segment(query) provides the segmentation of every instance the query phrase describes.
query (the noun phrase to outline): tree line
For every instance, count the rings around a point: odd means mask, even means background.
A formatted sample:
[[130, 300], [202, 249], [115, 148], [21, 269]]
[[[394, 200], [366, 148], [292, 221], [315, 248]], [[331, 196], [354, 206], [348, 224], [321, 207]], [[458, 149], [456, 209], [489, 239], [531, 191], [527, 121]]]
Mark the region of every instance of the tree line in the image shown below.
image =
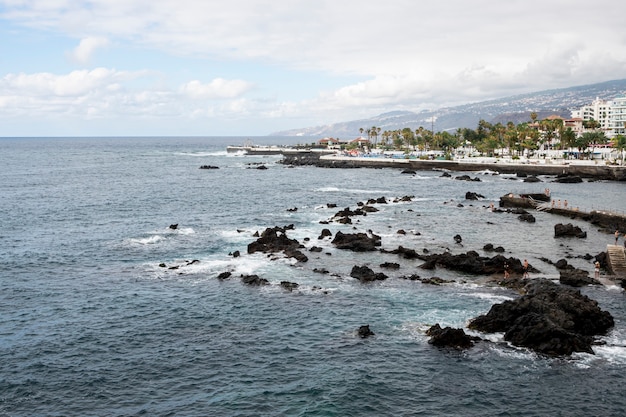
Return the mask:
[[440, 150], [447, 154], [451, 154], [461, 146], [470, 145], [484, 156], [494, 156], [504, 153], [516, 158], [524, 154], [532, 156], [539, 150], [568, 150], [577, 149], [579, 157], [591, 156], [594, 146], [612, 143], [614, 148], [622, 153], [626, 148], [626, 136], [618, 135], [610, 140], [599, 128], [599, 122], [592, 120], [583, 122], [585, 132], [579, 135], [569, 127], [564, 126], [563, 119], [558, 118], [536, 121], [537, 116], [534, 112], [530, 114], [531, 121], [518, 124], [511, 122], [493, 124], [481, 119], [476, 129], [460, 128], [452, 133], [447, 131], [434, 132], [421, 126], [415, 130], [408, 128], [381, 131], [381, 127], [359, 128], [361, 134], [366, 134], [372, 149], [418, 151]]

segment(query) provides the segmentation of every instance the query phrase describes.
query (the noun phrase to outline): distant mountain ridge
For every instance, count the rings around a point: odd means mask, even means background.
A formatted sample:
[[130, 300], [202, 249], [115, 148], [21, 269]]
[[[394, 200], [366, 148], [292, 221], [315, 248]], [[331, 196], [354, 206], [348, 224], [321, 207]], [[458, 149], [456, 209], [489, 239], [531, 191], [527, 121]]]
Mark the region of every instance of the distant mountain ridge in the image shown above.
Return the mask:
[[421, 126], [427, 129], [431, 128], [431, 118], [435, 116], [434, 131], [453, 131], [459, 128], [476, 128], [480, 119], [495, 123], [499, 122], [505, 124], [510, 121], [516, 124], [529, 121], [531, 112], [537, 112], [539, 120], [555, 113], [567, 119], [571, 114], [571, 110], [591, 103], [595, 98], [610, 99], [626, 93], [626, 79], [622, 79], [587, 85], [558, 89], [548, 90], [481, 102], [420, 112], [400, 111], [387, 112], [371, 118], [344, 122], [327, 125], [288, 130], [272, 133], [273, 136], [311, 136], [349, 138], [359, 136], [359, 128], [380, 127], [381, 131], [408, 128], [416, 129]]

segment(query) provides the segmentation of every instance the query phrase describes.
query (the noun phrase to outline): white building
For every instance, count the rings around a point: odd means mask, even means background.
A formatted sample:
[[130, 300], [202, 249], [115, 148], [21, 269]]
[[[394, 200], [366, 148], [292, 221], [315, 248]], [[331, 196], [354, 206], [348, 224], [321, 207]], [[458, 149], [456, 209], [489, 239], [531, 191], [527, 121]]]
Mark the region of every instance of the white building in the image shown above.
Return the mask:
[[611, 115], [609, 119], [609, 128], [612, 133], [611, 137], [618, 135], [626, 135], [626, 96], [617, 98], [611, 101]]
[[598, 129], [604, 132], [607, 137], [611, 138], [619, 134], [626, 135], [626, 96], [608, 100], [603, 100], [596, 98], [590, 105], [584, 106], [577, 110], [572, 111], [572, 119], [581, 119], [583, 122], [593, 120], [598, 123]]

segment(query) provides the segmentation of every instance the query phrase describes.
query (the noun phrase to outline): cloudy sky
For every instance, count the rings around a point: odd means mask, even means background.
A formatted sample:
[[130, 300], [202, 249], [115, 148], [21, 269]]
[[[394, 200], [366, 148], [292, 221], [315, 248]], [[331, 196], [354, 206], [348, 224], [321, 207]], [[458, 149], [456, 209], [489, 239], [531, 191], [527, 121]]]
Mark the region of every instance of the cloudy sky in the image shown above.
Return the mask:
[[500, 2], [481, 0], [33, 0], [0, 0], [0, 136], [219, 135], [265, 135], [275, 131], [366, 118], [391, 110], [420, 111], [517, 94], [626, 78], [626, 4], [615, 0], [541, 0], [510, 0]]

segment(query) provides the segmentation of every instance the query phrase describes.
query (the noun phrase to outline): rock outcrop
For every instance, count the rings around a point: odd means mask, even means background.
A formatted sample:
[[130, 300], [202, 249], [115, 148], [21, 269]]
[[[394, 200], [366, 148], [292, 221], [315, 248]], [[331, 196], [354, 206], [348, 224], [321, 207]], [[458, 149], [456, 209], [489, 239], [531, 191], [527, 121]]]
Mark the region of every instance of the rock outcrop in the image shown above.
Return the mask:
[[458, 329], [449, 327], [441, 328], [438, 323], [429, 328], [426, 333], [430, 337], [429, 343], [435, 346], [442, 347], [449, 347], [457, 349], [466, 349], [472, 347], [475, 339], [466, 334], [463, 329]]
[[589, 285], [602, 285], [599, 281], [595, 279], [590, 277], [588, 272], [583, 270], [571, 267], [573, 268], [564, 268], [559, 271], [560, 275], [559, 282], [562, 284], [571, 286], [576, 287], [581, 287]]
[[277, 226], [273, 228], [267, 228], [259, 237], [256, 241], [249, 244], [247, 249], [247, 253], [251, 254], [256, 252], [271, 253], [283, 252], [288, 257], [292, 257], [301, 262], [305, 262], [309, 259], [299, 250], [305, 247], [296, 240], [288, 238], [285, 232], [289, 229], [293, 229], [293, 226], [281, 227]]
[[588, 234], [578, 227], [570, 223], [566, 224], [559, 224], [554, 225], [554, 237], [569, 237], [586, 238]]
[[331, 243], [339, 249], [344, 249], [358, 252], [375, 251], [378, 246], [381, 246], [381, 237], [374, 234], [358, 233], [348, 234], [338, 231]]
[[[445, 252], [440, 254], [424, 255], [418, 255], [418, 258], [426, 262], [420, 267], [423, 269], [435, 269], [438, 265], [451, 270], [459, 271], [476, 275], [489, 275], [503, 272], [505, 268], [506, 263], [511, 273], [523, 274], [523, 267], [521, 261], [515, 257], [507, 258], [502, 255], [497, 255], [493, 257], [483, 257], [473, 250], [466, 253], [454, 255], [449, 252]], [[540, 271], [529, 265], [529, 272], [535, 273]]]
[[382, 273], [376, 273], [370, 268], [366, 266], [354, 266], [351, 271], [350, 276], [359, 280], [360, 281], [365, 283], [380, 280], [384, 280], [388, 278], [388, 276]]
[[359, 337], [364, 338], [365, 338], [376, 335], [372, 332], [369, 326], [370, 325], [364, 325], [359, 327], [358, 332]]
[[595, 336], [604, 334], [615, 325], [610, 313], [600, 309], [597, 302], [575, 290], [542, 279], [529, 281], [524, 288], [526, 294], [517, 299], [493, 305], [488, 313], [475, 318], [469, 324], [470, 329], [488, 333], [504, 332], [504, 339], [515, 345], [529, 348], [537, 352], [548, 355], [570, 355], [574, 352], [593, 353], [592, 346]]

